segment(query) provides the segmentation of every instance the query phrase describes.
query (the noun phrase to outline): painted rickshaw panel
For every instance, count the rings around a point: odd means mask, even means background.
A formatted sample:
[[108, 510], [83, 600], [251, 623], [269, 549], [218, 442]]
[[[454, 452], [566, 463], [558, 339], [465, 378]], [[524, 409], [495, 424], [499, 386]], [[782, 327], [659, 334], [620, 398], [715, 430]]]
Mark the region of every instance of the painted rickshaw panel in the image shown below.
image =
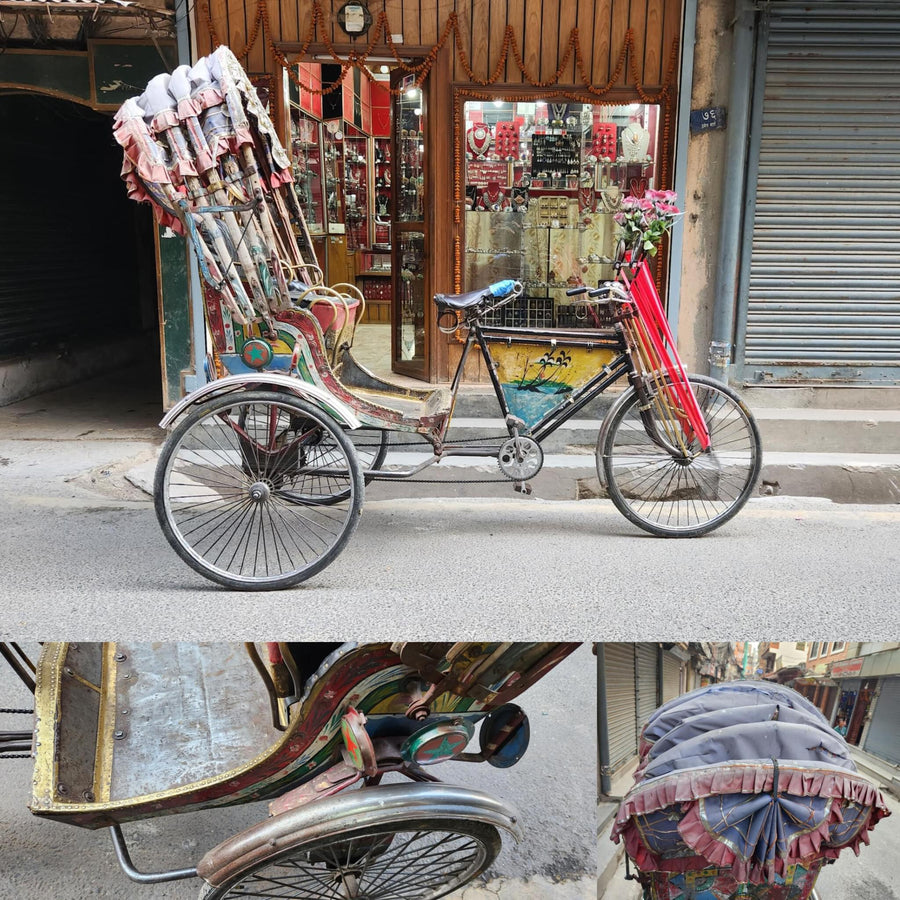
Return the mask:
[[[204, 652], [185, 656], [213, 670], [214, 663], [232, 664], [252, 680], [242, 691], [233, 685], [239, 703], [246, 706], [245, 734], [241, 735], [239, 716], [232, 716], [232, 728], [247, 756], [241, 761], [226, 757], [223, 770], [204, 765], [204, 758], [219, 758], [213, 736], [215, 721], [184, 723], [177, 711], [182, 681], [191, 679], [190, 665], [175, 673], [174, 698], [165, 696], [165, 687], [152, 669], [152, 644], [135, 648], [126, 644], [86, 645], [46, 644], [37, 672], [36, 719], [37, 754], [31, 812], [89, 828], [192, 810], [269, 799], [310, 779], [340, 760], [342, 716], [351, 706], [368, 716], [372, 732], [420, 727], [404, 714], [419, 694], [410, 692], [410, 680], [424, 691], [427, 683], [414, 668], [402, 663], [389, 644], [345, 645], [325, 660], [316, 675], [306, 683], [304, 697], [292, 707], [291, 723], [286, 733], [276, 732], [271, 724], [269, 701], [258, 674], [230, 655], [235, 648], [203, 644]], [[430, 704], [432, 718], [461, 715], [474, 724], [490, 709], [504, 701], [506, 692], [481, 698], [442, 690]], [[573, 646], [547, 644], [545, 653], [536, 660], [528, 645], [520, 645], [525, 654], [507, 654], [508, 675], [501, 681], [522, 688], [532, 681], [531, 672], [545, 672], [547, 659], [557, 663]], [[125, 682], [127, 674], [133, 682], [148, 681], [143, 709], [132, 709], [123, 717], [115, 685]], [[116, 766], [116, 753], [127, 755], [129, 731], [138, 742], [141, 728], [167, 731], [155, 739], [154, 750], [135, 754], [128, 765]], [[74, 685], [100, 701], [85, 718], [82, 706], [67, 707]], [[79, 780], [69, 789], [70, 762], [80, 756]], [[144, 660], [144, 673], [128, 666], [130, 656]], [[103, 664], [88, 671], [91, 654]], [[142, 760], [149, 774], [139, 773]], [[216, 698], [206, 698], [213, 709]]]
[[800, 864], [789, 866], [783, 876], [778, 876], [773, 884], [746, 885], [736, 882], [729, 869], [713, 867], [680, 873], [649, 872], [640, 874], [641, 882], [647, 892], [647, 900], [731, 900], [804, 900], [810, 896], [823, 864], [823, 860], [816, 860], [805, 866]]
[[615, 350], [604, 347], [586, 346], [584, 342], [568, 342], [561, 339], [538, 344], [517, 340], [514, 335], [503, 336], [488, 332], [485, 336], [501, 387], [511, 414], [523, 420], [528, 428], [534, 427], [546, 414], [593, 378], [618, 355]]

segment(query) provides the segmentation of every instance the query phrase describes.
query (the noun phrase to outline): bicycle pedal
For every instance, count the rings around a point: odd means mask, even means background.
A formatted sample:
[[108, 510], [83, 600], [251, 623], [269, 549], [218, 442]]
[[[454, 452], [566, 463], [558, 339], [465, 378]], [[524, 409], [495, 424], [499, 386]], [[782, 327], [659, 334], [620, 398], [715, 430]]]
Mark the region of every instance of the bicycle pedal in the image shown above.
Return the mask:
[[529, 482], [517, 481], [514, 485], [514, 490], [520, 493], [524, 496], [528, 496], [532, 495], [533, 491], [532, 487]]

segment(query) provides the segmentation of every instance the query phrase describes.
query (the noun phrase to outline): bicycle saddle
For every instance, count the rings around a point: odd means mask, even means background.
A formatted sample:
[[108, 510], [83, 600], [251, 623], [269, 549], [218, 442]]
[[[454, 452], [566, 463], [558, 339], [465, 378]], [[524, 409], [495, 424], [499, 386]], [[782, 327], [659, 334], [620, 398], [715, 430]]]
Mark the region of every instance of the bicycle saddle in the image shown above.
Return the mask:
[[510, 279], [506, 279], [492, 284], [485, 288], [458, 294], [447, 294], [439, 293], [434, 295], [434, 301], [438, 306], [459, 310], [471, 308], [489, 300], [502, 298], [516, 290], [516, 282]]

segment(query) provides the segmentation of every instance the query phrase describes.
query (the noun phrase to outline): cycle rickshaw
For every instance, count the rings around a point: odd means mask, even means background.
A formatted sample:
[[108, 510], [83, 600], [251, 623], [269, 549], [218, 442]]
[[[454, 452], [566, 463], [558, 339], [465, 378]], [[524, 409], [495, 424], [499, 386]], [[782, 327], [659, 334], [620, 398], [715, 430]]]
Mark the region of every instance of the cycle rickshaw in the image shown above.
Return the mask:
[[643, 728], [634, 785], [621, 803], [611, 835], [615, 842], [623, 841], [628, 860], [634, 863], [645, 900], [817, 900], [815, 885], [822, 868], [848, 849], [858, 854], [861, 846], [869, 842], [868, 833], [889, 811], [879, 789], [858, 771], [846, 743], [811, 702], [788, 687], [763, 680], [720, 683], [685, 694], [661, 706]]
[[[630, 521], [656, 536], [696, 537], [723, 525], [741, 509], [753, 491], [761, 466], [761, 443], [753, 416], [731, 388], [705, 377], [684, 372], [640, 241], [616, 256], [616, 279], [595, 289], [572, 288], [595, 327], [572, 329], [511, 328], [488, 325], [490, 315], [522, 294], [522, 284], [508, 279], [464, 294], [434, 296], [440, 326], [464, 340], [459, 366], [449, 389], [409, 390], [377, 378], [354, 360], [351, 345], [365, 299], [353, 284], [325, 285], [292, 182], [289, 160], [246, 74], [226, 46], [209, 57], [152, 80], [142, 96], [126, 101], [116, 116], [115, 135], [125, 154], [123, 173], [131, 198], [152, 203], [160, 222], [189, 237], [203, 275], [207, 324], [212, 346], [207, 384], [182, 399], [160, 422], [172, 431], [160, 456], [155, 485], [155, 509], [168, 542], [184, 561], [207, 578], [232, 588], [250, 590], [290, 587], [319, 572], [339, 554], [357, 526], [366, 482], [408, 478], [441, 461], [457, 456], [495, 458], [501, 474], [522, 491], [543, 466], [542, 441], [618, 381], [629, 383], [603, 421], [595, 451], [598, 473], [612, 502]], [[465, 365], [471, 352], [482, 354], [508, 434], [490, 443], [449, 441], [448, 432]], [[431, 446], [432, 457], [408, 469], [383, 468], [390, 435], [417, 436]]]
[[[511, 701], [545, 675], [579, 645], [542, 643], [154, 644], [123, 641], [115, 643], [47, 643], [34, 663], [17, 644], [0, 644], [0, 653], [35, 694], [34, 732], [0, 732], [0, 758], [24, 753], [35, 757], [31, 810], [37, 816], [85, 828], [109, 830], [124, 873], [143, 885], [199, 877], [201, 900], [231, 900], [241, 897], [335, 900], [435, 900], [465, 885], [488, 868], [501, 849], [501, 832], [520, 838], [523, 826], [514, 807], [484, 792], [440, 782], [432, 767], [447, 760], [485, 762], [503, 769], [518, 763], [528, 747], [530, 730], [525, 711]], [[195, 810], [209, 810], [261, 800], [269, 800], [269, 817], [210, 849], [193, 867], [144, 873], [132, 862], [121, 824]], [[408, 779], [402, 783], [381, 783], [398, 774]], [[477, 727], [477, 751], [468, 750]]]

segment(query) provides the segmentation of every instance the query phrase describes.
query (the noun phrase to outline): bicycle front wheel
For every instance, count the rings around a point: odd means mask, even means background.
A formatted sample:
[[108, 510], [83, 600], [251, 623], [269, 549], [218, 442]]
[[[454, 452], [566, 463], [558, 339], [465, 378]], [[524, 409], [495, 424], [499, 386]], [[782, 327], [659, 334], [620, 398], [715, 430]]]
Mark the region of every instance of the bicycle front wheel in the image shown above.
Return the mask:
[[482, 823], [425, 818], [419, 821], [382, 824], [336, 834], [279, 851], [237, 873], [227, 883], [217, 887], [207, 886], [201, 891], [200, 900], [235, 900], [248, 897], [336, 900], [435, 900], [465, 885], [488, 867], [499, 852], [501, 841], [497, 828]]
[[162, 529], [171, 546], [186, 563], [210, 580], [234, 589], [259, 590], [286, 588], [302, 582], [330, 564], [343, 549], [358, 524], [364, 493], [362, 472], [353, 444], [340, 426], [324, 411], [292, 395], [256, 390], [218, 397], [187, 415], [173, 431], [162, 451], [156, 472], [155, 507]]
[[[708, 533], [732, 518], [747, 502], [758, 479], [762, 461], [761, 442], [757, 426], [749, 410], [734, 391], [713, 379], [691, 374], [689, 379], [708, 427], [711, 443], [709, 451], [702, 451], [694, 438], [687, 446], [687, 455], [676, 457], [655, 443], [648, 434], [641, 413], [641, 400], [633, 389], [611, 414], [613, 418], [598, 440], [597, 455], [598, 474], [607, 487], [610, 499], [628, 520], [651, 534], [668, 537], [695, 537]], [[650, 416], [656, 415], [651, 404]]]

